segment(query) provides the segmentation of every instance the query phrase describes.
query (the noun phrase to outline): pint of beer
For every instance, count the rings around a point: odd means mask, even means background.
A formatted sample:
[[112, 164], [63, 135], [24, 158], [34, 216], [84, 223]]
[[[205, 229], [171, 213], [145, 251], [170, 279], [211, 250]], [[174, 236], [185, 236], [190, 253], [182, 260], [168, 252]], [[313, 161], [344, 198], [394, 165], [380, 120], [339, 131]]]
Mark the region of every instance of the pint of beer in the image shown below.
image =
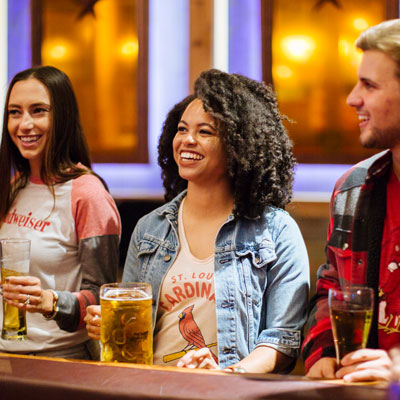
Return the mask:
[[151, 285], [144, 283], [136, 283], [115, 283], [103, 285], [100, 290], [100, 298], [102, 322], [101, 323], [101, 361], [108, 362], [125, 362], [152, 365], [153, 355], [152, 314], [152, 296]]
[[[30, 251], [30, 240], [14, 239], [0, 239], [0, 256], [1, 278], [3, 284], [8, 276], [14, 276], [27, 275], [29, 271]], [[3, 308], [3, 320], [1, 338], [7, 340], [23, 340], [26, 338], [27, 334], [26, 311], [13, 306], [9, 305], [3, 300], [2, 302]]]
[[347, 354], [353, 351], [366, 347], [372, 320], [373, 308], [373, 290], [366, 287], [349, 287], [342, 290], [338, 289], [329, 289], [329, 309], [336, 354], [336, 361], [339, 366], [340, 360]]

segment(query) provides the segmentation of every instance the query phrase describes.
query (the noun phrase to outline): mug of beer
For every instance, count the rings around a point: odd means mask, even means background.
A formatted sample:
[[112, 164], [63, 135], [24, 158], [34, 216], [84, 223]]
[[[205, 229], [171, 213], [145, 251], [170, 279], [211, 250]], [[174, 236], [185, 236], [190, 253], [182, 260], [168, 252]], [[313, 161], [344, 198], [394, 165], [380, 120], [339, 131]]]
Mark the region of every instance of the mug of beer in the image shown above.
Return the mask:
[[340, 360], [347, 354], [353, 351], [366, 347], [372, 320], [374, 298], [374, 294], [371, 288], [353, 286], [355, 287], [347, 287], [343, 289], [329, 289], [329, 308], [336, 354], [336, 361], [339, 366]]
[[125, 282], [121, 283], [114, 283], [102, 285], [100, 289], [101, 321], [101, 361], [108, 362], [125, 362], [152, 365], [153, 357], [152, 310], [152, 290], [150, 285], [146, 283]]
[[[1, 282], [4, 283], [6, 278], [10, 276], [15, 276], [26, 275], [29, 273], [30, 251], [31, 241], [26, 239], [0, 239], [0, 256], [1, 278]], [[13, 306], [9, 305], [4, 300], [2, 301], [3, 309], [3, 320], [1, 338], [7, 340], [24, 340], [27, 335], [26, 311]]]

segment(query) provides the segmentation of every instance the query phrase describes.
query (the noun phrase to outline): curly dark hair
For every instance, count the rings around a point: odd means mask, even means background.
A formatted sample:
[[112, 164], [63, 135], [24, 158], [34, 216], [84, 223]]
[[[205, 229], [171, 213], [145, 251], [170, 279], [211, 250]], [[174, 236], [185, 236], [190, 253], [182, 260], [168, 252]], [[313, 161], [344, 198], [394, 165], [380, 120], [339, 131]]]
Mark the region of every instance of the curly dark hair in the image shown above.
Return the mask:
[[283, 208], [290, 202], [292, 195], [293, 173], [295, 161], [292, 151], [292, 144], [282, 123], [285, 117], [280, 114], [274, 91], [268, 86], [239, 74], [230, 74], [214, 69], [201, 72], [194, 85], [194, 93], [175, 105], [169, 113], [163, 126], [158, 148], [159, 152], [158, 161], [162, 169], [163, 183], [166, 191], [165, 199], [169, 201], [187, 187], [187, 182], [178, 176], [178, 168], [173, 157], [172, 143], [181, 117], [188, 104], [196, 98], [202, 100], [205, 111], [210, 113], [215, 119], [219, 134], [227, 154], [227, 168], [231, 182], [234, 199], [234, 213], [236, 217], [256, 218], [262, 214], [266, 206], [273, 206]]

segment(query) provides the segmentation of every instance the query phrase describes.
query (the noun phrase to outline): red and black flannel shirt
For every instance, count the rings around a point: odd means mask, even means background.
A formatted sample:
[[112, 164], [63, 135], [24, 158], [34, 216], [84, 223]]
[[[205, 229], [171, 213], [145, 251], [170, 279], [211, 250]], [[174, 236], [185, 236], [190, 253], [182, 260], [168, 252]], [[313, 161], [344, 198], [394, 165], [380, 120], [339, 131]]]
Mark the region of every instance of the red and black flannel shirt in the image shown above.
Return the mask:
[[[346, 172], [336, 183], [332, 196], [330, 206], [330, 218], [326, 251], [327, 262], [318, 268], [316, 292], [310, 303], [310, 312], [307, 324], [308, 331], [302, 346], [302, 354], [307, 372], [316, 361], [323, 357], [335, 357], [335, 353], [328, 307], [328, 288], [342, 287], [352, 285], [374, 287], [375, 296], [378, 300], [380, 246], [383, 229], [386, 207], [386, 185], [392, 164], [392, 156], [390, 151], [384, 151], [359, 163]], [[367, 347], [378, 348], [377, 331], [378, 301], [375, 301], [375, 308], [371, 331]]]

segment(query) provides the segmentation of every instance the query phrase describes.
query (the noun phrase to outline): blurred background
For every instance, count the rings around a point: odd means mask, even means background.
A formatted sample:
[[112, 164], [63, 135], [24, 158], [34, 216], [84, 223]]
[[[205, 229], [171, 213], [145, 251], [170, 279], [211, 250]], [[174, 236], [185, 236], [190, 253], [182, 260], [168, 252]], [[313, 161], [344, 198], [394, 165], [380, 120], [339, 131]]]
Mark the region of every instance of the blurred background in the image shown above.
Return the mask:
[[[33, 65], [53, 65], [65, 71], [70, 77], [77, 95], [84, 129], [88, 138], [95, 170], [106, 180], [121, 212], [123, 228], [121, 243], [121, 268], [124, 261], [131, 233], [139, 217], [163, 203], [163, 193], [157, 159], [157, 143], [163, 121], [169, 109], [191, 91], [193, 82], [201, 71], [213, 67], [232, 73], [240, 73], [272, 84], [276, 92], [281, 112], [295, 122], [285, 124], [293, 141], [297, 160], [294, 199], [287, 209], [298, 223], [305, 239], [310, 259], [311, 295], [315, 289], [315, 277], [318, 266], [323, 263], [331, 191], [336, 180], [349, 166], [372, 154], [358, 144], [358, 122], [355, 112], [346, 105], [346, 98], [356, 81], [356, 71], [362, 55], [353, 44], [361, 31], [384, 20], [399, 17], [399, 0], [80, 0], [0, 0], [0, 98], [3, 103], [8, 83], [17, 72]], [[301, 362], [294, 372], [301, 373]]]

